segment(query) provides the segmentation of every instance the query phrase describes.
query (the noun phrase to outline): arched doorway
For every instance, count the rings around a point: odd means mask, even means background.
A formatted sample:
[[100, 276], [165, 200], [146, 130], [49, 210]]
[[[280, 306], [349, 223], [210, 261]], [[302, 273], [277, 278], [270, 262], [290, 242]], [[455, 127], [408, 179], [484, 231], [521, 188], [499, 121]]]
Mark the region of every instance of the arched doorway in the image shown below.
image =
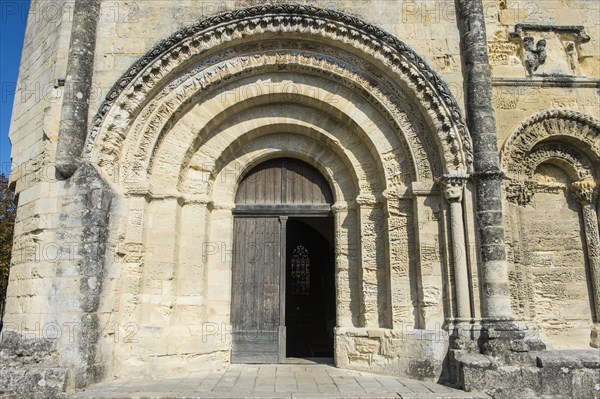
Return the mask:
[[[210, 18], [183, 29], [156, 46], [123, 75], [100, 108], [87, 137], [84, 159], [99, 172], [98, 179], [114, 188], [115, 228], [101, 237], [109, 247], [119, 248], [117, 262], [107, 264], [109, 280], [95, 295], [113, 309], [108, 316], [123, 325], [136, 322], [139, 342], [154, 342], [158, 330], [165, 345], [138, 345], [130, 356], [130, 344], [103, 336], [89, 338], [100, 343], [103, 353], [126, 354], [133, 360], [104, 363], [108, 374], [125, 376], [141, 368], [152, 375], [168, 374], [180, 366], [191, 372], [208, 367], [223, 367], [231, 352], [232, 306], [232, 284], [234, 232], [246, 217], [265, 224], [277, 218], [278, 261], [281, 265], [281, 224], [294, 218], [319, 217], [333, 209], [335, 216], [336, 366], [408, 375], [417, 369], [411, 362], [436, 355], [432, 375], [438, 373], [447, 350], [436, 341], [408, 347], [394, 344], [409, 326], [419, 329], [441, 325], [451, 304], [443, 301], [446, 292], [438, 287], [451, 287], [444, 278], [447, 241], [435, 183], [441, 176], [469, 174], [472, 157], [470, 139], [457, 104], [440, 78], [410, 47], [383, 30], [341, 12], [300, 5], [262, 5]], [[335, 196], [335, 202], [302, 204], [235, 202], [241, 170], [246, 171], [265, 160], [293, 156], [319, 168]], [[279, 285], [269, 288], [260, 305], [280, 300]], [[381, 360], [364, 362], [373, 355], [355, 356], [359, 351], [372, 351]], [[114, 287], [124, 287], [121, 295], [103, 294]], [[277, 334], [286, 321], [277, 319]], [[257, 338], [248, 343], [255, 349]]]
[[290, 158], [278, 158], [260, 164], [245, 174], [237, 190], [234, 224], [234, 245], [233, 249], [231, 319], [233, 334], [231, 361], [235, 363], [273, 363], [285, 361], [288, 356], [305, 357], [333, 357], [333, 328], [335, 324], [335, 300], [332, 203], [333, 197], [330, 187], [318, 170], [303, 161]]

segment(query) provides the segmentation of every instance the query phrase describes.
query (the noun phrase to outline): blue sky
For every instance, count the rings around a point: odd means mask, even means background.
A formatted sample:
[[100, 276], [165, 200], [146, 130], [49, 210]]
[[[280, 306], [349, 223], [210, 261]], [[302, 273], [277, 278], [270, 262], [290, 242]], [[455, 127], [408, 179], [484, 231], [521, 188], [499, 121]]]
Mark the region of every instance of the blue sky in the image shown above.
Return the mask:
[[15, 90], [18, 74], [21, 53], [24, 37], [25, 28], [29, 6], [29, 0], [0, 0], [0, 120], [0, 165], [2, 165], [0, 172], [6, 171], [7, 164], [10, 162], [10, 146], [8, 135]]

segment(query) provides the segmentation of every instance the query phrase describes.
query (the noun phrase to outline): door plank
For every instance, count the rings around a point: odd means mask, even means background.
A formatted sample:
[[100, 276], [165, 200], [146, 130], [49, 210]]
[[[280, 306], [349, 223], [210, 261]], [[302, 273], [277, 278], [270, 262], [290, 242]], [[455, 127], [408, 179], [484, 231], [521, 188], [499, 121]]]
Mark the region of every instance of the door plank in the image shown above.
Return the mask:
[[231, 362], [236, 363], [246, 363], [277, 362], [279, 350], [280, 312], [280, 298], [279, 289], [281, 254], [280, 248], [281, 230], [279, 218], [271, 217], [246, 217], [242, 218], [234, 218], [234, 251], [232, 295], [232, 320], [233, 332]]

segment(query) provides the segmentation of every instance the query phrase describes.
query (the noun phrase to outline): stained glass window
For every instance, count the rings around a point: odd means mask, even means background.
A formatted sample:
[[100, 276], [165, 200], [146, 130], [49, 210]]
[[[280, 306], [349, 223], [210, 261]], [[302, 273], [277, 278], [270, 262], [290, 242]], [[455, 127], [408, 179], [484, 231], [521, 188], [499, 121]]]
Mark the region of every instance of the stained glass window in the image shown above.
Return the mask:
[[291, 265], [291, 269], [292, 293], [295, 295], [309, 295], [310, 291], [310, 259], [308, 250], [300, 243], [294, 250], [292, 254]]

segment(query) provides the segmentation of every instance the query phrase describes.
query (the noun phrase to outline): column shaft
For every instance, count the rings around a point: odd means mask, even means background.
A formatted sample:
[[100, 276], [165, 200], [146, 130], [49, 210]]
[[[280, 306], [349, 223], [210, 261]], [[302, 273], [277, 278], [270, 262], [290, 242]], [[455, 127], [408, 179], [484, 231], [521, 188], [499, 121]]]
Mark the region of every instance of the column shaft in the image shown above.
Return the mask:
[[586, 239], [591, 281], [593, 302], [594, 302], [595, 320], [598, 324], [598, 320], [600, 317], [600, 236], [597, 219], [597, 215], [593, 205], [591, 204], [583, 204], [582, 209], [585, 235]]
[[454, 271], [454, 281], [456, 293], [456, 316], [459, 322], [464, 321], [468, 321], [471, 317], [470, 292], [468, 270], [464, 232], [464, 227], [462, 203], [457, 201], [450, 202], [450, 222], [452, 246], [452, 252]]
[[476, 192], [476, 203], [480, 241], [481, 266], [481, 313], [484, 321], [492, 321], [512, 320], [504, 236], [501, 197], [501, 183], [503, 175], [500, 166], [498, 150], [495, 115], [492, 103], [492, 81], [487, 50], [485, 20], [482, 0], [456, 0], [457, 21], [461, 39], [461, 55], [463, 66], [464, 87], [466, 100], [467, 123], [473, 140], [474, 156], [474, 172]]

